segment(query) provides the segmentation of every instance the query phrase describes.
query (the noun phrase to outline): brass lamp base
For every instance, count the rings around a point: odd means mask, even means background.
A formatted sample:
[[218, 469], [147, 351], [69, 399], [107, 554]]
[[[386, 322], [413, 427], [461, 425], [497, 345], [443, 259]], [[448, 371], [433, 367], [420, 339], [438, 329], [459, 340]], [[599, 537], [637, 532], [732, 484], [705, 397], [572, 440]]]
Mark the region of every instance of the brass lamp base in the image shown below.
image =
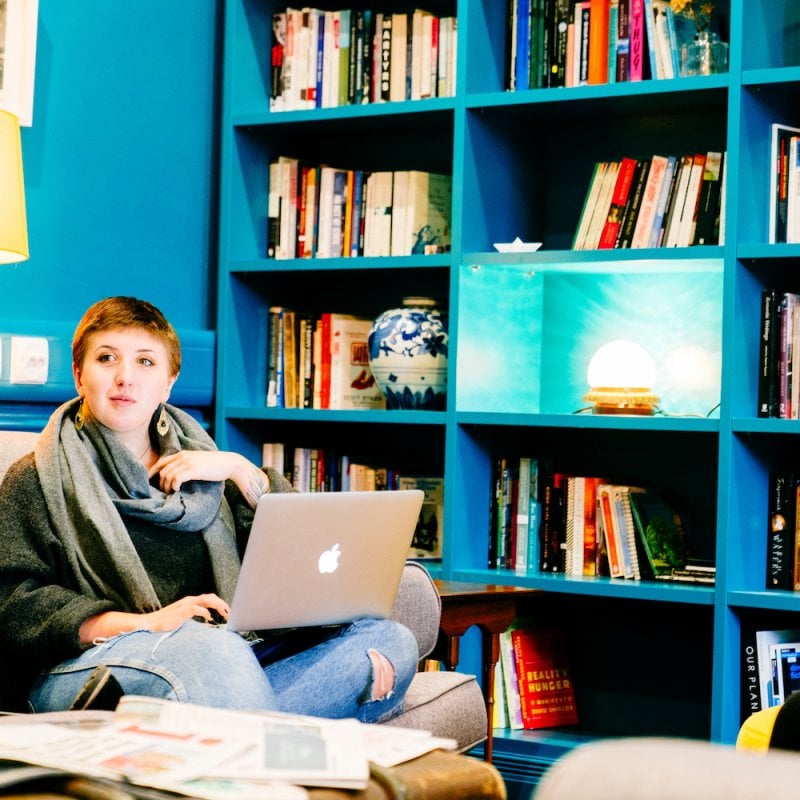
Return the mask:
[[592, 414], [619, 415], [629, 415], [652, 416], [655, 412], [655, 404], [659, 402], [659, 397], [651, 392], [647, 387], [594, 387], [585, 395], [584, 400], [593, 404]]

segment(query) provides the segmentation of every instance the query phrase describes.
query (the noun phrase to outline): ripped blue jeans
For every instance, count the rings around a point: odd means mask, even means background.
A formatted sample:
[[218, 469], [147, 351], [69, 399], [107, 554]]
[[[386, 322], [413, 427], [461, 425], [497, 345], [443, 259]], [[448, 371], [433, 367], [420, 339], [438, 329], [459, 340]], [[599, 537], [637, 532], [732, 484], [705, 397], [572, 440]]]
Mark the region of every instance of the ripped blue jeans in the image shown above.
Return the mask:
[[[416, 640], [407, 628], [390, 620], [361, 620], [340, 628], [334, 635], [303, 651], [262, 667], [246, 639], [225, 629], [189, 620], [173, 632], [134, 631], [115, 636], [58, 665], [36, 682], [29, 696], [30, 709], [37, 712], [67, 709], [95, 667], [103, 663], [108, 666], [126, 694], [143, 695], [230, 709], [273, 710], [331, 718], [353, 717], [365, 722], [380, 722], [400, 712], [403, 698], [417, 668], [418, 652]], [[373, 667], [369, 652], [376, 651], [386, 657], [394, 670], [394, 687], [390, 693], [376, 700], [372, 698]]]

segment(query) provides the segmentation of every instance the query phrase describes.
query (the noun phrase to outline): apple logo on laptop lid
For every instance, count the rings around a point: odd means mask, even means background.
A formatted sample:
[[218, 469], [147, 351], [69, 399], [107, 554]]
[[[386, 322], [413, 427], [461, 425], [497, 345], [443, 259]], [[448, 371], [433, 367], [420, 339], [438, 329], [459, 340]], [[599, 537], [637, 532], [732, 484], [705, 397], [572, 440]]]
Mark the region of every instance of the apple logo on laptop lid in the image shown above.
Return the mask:
[[321, 574], [332, 573], [339, 567], [339, 558], [341, 554], [338, 542], [329, 549], [324, 551], [320, 556], [318, 562], [318, 569]]

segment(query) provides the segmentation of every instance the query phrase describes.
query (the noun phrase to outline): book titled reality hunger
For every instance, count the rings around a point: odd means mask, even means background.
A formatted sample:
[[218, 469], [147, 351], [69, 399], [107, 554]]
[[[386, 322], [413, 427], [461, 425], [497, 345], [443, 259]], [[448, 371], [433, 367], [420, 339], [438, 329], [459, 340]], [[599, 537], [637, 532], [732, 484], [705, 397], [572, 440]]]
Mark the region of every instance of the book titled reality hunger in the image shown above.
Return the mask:
[[566, 639], [562, 631], [556, 628], [539, 629], [515, 628], [511, 633], [516, 664], [523, 724], [525, 729], [534, 729], [577, 724], [578, 719], [574, 687], [568, 656]]

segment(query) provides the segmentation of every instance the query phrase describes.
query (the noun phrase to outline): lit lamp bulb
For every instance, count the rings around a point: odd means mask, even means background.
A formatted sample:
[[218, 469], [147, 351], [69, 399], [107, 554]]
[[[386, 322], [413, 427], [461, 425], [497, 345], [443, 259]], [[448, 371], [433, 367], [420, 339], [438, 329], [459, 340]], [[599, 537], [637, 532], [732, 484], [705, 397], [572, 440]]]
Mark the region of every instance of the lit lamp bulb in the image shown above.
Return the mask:
[[587, 372], [587, 378], [590, 388], [584, 399], [593, 404], [593, 414], [617, 414], [654, 415], [654, 407], [660, 398], [651, 392], [655, 381], [655, 366], [653, 360], [644, 348], [633, 342], [625, 340], [615, 340], [600, 347], [591, 358]]

